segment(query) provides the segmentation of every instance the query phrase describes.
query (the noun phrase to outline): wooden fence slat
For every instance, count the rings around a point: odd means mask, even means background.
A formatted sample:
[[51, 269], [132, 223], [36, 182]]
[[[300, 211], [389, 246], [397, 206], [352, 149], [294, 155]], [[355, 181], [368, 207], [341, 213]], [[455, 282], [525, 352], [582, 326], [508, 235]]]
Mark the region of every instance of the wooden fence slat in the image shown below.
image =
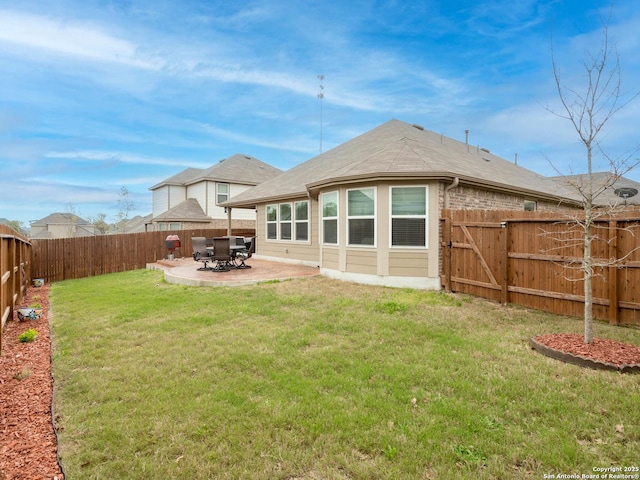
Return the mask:
[[[447, 290], [471, 294], [506, 303], [510, 302], [565, 315], [583, 315], [584, 300], [582, 269], [582, 232], [571, 222], [576, 213], [555, 213], [496, 211], [444, 210], [442, 215], [443, 257], [448, 260], [443, 263], [443, 284]], [[635, 288], [640, 281], [640, 211], [634, 210], [599, 217], [594, 224], [592, 256], [596, 268], [593, 280], [594, 316], [612, 323], [640, 326], [640, 289]], [[507, 228], [496, 229], [503, 221]]]

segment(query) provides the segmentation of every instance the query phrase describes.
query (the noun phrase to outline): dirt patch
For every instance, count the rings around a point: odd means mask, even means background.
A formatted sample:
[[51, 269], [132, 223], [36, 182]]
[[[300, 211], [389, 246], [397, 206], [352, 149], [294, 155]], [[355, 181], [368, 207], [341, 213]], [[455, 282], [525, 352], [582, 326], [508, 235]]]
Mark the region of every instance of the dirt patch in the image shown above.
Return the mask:
[[[53, 427], [51, 410], [53, 386], [51, 374], [51, 345], [48, 319], [49, 305], [49, 285], [29, 288], [20, 306], [27, 306], [33, 303], [42, 303], [44, 314], [37, 320], [19, 321], [16, 312], [12, 320], [8, 321], [2, 334], [2, 352], [0, 356], [0, 409], [2, 413], [0, 421], [0, 480], [55, 479], [60, 480], [64, 478], [57, 460], [57, 440]], [[37, 338], [32, 342], [23, 343], [18, 340], [19, 335], [32, 327], [38, 332]]]

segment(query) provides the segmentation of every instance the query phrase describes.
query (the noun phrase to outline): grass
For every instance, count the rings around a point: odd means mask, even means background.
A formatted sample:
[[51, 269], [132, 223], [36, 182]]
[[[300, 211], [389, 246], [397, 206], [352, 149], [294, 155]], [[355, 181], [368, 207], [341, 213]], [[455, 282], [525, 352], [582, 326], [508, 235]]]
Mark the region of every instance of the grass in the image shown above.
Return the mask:
[[[51, 295], [53, 313], [54, 369], [61, 458], [69, 478], [97, 479], [218, 478], [283, 479], [439, 479], [542, 478], [544, 474], [589, 474], [597, 466], [636, 465], [640, 443], [640, 383], [637, 376], [583, 369], [546, 358], [532, 351], [527, 343], [530, 336], [557, 331], [580, 333], [582, 321], [443, 293], [348, 284], [320, 277], [234, 288], [202, 288], [167, 285], [157, 271], [136, 271], [52, 284]], [[596, 324], [596, 335], [640, 345], [640, 331]]]

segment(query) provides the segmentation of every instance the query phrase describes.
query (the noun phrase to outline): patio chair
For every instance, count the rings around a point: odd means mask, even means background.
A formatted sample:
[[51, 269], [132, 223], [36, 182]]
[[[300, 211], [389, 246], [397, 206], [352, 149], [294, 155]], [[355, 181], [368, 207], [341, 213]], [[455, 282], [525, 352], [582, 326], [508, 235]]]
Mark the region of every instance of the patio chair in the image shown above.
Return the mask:
[[213, 254], [212, 259], [215, 263], [215, 266], [211, 269], [215, 272], [225, 272], [230, 271], [230, 264], [231, 260], [230, 249], [230, 238], [213, 238]]
[[207, 250], [206, 245], [206, 237], [192, 237], [192, 243], [193, 255], [194, 261], [200, 262], [204, 265], [196, 270], [201, 271], [210, 271], [214, 269], [206, 264], [213, 260], [213, 255]]
[[242, 237], [236, 237], [237, 244], [243, 244], [246, 248], [235, 252], [234, 262], [235, 268], [240, 269], [244, 269], [251, 268], [251, 266], [246, 264], [245, 260], [250, 259], [255, 251], [255, 237], [252, 237], [249, 242], [245, 242], [245, 239]]

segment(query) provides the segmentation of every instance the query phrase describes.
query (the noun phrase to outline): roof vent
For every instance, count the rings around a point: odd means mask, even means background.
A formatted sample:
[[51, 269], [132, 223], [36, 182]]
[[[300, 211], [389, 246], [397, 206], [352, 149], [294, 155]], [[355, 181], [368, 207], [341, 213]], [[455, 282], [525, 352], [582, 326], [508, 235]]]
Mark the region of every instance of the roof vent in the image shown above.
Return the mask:
[[490, 153], [490, 150], [486, 148], [481, 147], [480, 150], [486, 152], [486, 153]]
[[412, 128], [413, 127], [419, 130], [424, 131], [424, 127], [420, 125], [416, 124], [412, 124]]
[[226, 158], [224, 158], [220, 160], [219, 163], [222, 163], [226, 161]]
[[482, 157], [483, 160], [487, 162], [489, 162], [492, 160], [488, 159], [490, 158]]

